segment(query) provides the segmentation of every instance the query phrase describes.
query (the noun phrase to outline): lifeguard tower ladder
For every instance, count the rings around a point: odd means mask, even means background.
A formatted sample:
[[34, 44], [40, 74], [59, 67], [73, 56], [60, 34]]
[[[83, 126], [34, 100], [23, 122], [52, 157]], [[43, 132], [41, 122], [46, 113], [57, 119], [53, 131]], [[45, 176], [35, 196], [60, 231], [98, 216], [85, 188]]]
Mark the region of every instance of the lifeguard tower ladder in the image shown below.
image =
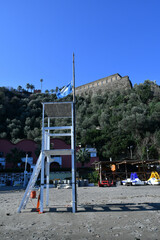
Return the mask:
[[[24, 209], [28, 201], [31, 192], [35, 184], [41, 170], [41, 175], [40, 198], [40, 212], [43, 213], [44, 197], [44, 173], [45, 159], [47, 159], [46, 162], [46, 206], [49, 206], [49, 182], [50, 162], [54, 162], [51, 156], [55, 156], [70, 155], [72, 156], [72, 211], [74, 214], [77, 210], [77, 205], [76, 182], [76, 171], [75, 156], [76, 152], [75, 145], [75, 107], [74, 102], [46, 102], [42, 103], [43, 107], [42, 120], [42, 143], [41, 152], [27, 187], [24, 196], [18, 209], [19, 214], [23, 208]], [[60, 137], [62, 136], [67, 136], [71, 137], [71, 149], [51, 149], [50, 144], [50, 137]], [[70, 126], [51, 126], [51, 118], [71, 118], [72, 120]], [[46, 116], [48, 121], [48, 127], [45, 126], [45, 122]]]

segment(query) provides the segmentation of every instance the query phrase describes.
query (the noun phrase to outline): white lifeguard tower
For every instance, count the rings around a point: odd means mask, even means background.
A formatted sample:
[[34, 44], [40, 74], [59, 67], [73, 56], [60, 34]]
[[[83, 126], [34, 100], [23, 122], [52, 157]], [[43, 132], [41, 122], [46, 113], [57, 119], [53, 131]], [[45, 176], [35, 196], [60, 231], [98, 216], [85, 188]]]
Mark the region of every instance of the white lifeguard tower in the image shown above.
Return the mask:
[[[76, 182], [76, 171], [75, 156], [76, 152], [75, 145], [75, 120], [74, 113], [75, 109], [74, 102], [42, 102], [43, 107], [42, 120], [42, 143], [41, 152], [27, 187], [24, 196], [18, 209], [19, 214], [23, 208], [24, 209], [27, 203], [33, 188], [41, 170], [40, 198], [40, 212], [43, 213], [44, 197], [44, 177], [45, 161], [46, 163], [46, 206], [49, 206], [49, 180], [50, 166], [50, 162], [53, 162], [53, 158], [50, 157], [53, 156], [71, 155], [72, 157], [72, 211], [74, 214], [77, 210], [77, 205]], [[67, 136], [71, 138], [71, 149], [51, 149], [50, 141], [51, 137], [60, 137], [62, 136]], [[71, 126], [51, 126], [51, 118], [71, 118]], [[45, 123], [47, 119], [47, 127]]]
[[[24, 209], [27, 203], [30, 196], [32, 190], [37, 180], [38, 176], [41, 170], [40, 200], [40, 213], [43, 213], [44, 197], [44, 167], [46, 161], [46, 206], [49, 206], [49, 170], [50, 162], [54, 162], [52, 158], [51, 160], [51, 156], [64, 155], [72, 155], [72, 165], [72, 211], [74, 214], [77, 210], [77, 202], [76, 179], [76, 153], [75, 120], [75, 80], [74, 57], [74, 52], [73, 55], [73, 102], [46, 102], [42, 103], [43, 107], [42, 114], [42, 141], [41, 152], [33, 171], [33, 172], [27, 187], [23, 198], [18, 209], [19, 214], [23, 208]], [[57, 136], [61, 137], [62, 136], [69, 136], [71, 139], [71, 149], [51, 149], [50, 142], [50, 137], [57, 137]], [[71, 126], [51, 126], [51, 118], [71, 118]], [[45, 118], [47, 118], [47, 126], [45, 126]]]

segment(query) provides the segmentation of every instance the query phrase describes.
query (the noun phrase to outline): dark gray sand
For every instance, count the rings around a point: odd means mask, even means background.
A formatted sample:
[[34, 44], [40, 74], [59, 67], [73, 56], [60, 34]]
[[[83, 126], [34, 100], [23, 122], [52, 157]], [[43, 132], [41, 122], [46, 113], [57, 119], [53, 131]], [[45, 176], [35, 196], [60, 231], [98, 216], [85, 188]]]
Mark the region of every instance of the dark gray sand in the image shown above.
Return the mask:
[[34, 211], [37, 203], [37, 199], [29, 200], [25, 210], [17, 214], [17, 210], [24, 193], [24, 190], [15, 188], [0, 187], [0, 240], [8, 239], [11, 240], [31, 239], [38, 240], [58, 239], [65, 240], [76, 239], [80, 240], [91, 239], [97, 239], [138, 240], [160, 240], [160, 186], [118, 186], [109, 188], [87, 187], [78, 188], [78, 212], [74, 214], [71, 211], [71, 189], [50, 189], [50, 199], [49, 208], [44, 207], [45, 213], [39, 214]]

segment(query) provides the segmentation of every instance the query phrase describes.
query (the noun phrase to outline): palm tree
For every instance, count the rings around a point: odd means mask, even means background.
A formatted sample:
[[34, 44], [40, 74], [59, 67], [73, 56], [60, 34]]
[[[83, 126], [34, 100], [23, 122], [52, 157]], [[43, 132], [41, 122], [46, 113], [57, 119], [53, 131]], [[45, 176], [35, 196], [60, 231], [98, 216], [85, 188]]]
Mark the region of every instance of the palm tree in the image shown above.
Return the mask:
[[30, 88], [30, 84], [28, 82], [26, 85], [27, 90], [31, 89]]
[[50, 91], [53, 95], [54, 90], [55, 89], [51, 89]]
[[20, 93], [22, 90], [22, 86], [19, 85], [17, 89]]
[[41, 94], [42, 92], [42, 85], [43, 79], [40, 79], [41, 85]]
[[49, 90], [45, 90], [45, 93], [48, 94], [49, 94]]
[[77, 161], [81, 163], [82, 165], [83, 168], [85, 164], [85, 163], [89, 163], [90, 161], [90, 155], [87, 149], [85, 148], [83, 149], [79, 149], [76, 154], [76, 157]]
[[14, 167], [16, 167], [18, 163], [21, 163], [21, 158], [25, 156], [25, 153], [23, 151], [16, 148], [12, 148], [14, 149], [11, 149], [10, 154], [9, 152], [6, 156], [6, 162], [12, 162]]
[[31, 84], [30, 87], [31, 91], [31, 93], [34, 88], [35, 90], [35, 86]]

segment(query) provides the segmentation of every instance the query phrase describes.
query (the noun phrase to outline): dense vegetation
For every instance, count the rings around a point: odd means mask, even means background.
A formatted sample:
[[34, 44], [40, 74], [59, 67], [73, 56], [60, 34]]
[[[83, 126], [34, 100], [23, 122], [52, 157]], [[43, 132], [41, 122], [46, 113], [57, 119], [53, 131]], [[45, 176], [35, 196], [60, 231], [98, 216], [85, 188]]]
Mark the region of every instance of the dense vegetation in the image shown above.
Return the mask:
[[[116, 159], [133, 156], [133, 158], [138, 158], [143, 159], [150, 158], [159, 158], [160, 154], [160, 89], [153, 82], [145, 81], [144, 84], [137, 85], [131, 90], [110, 93], [106, 92], [106, 94], [81, 97], [77, 97], [76, 112], [76, 123], [77, 145], [80, 144], [84, 147], [88, 145], [93, 146], [97, 148], [100, 159]], [[10, 90], [1, 86], [0, 91], [0, 138], [10, 139], [14, 144], [23, 138], [32, 139], [40, 143], [41, 135], [41, 124], [42, 106], [41, 102], [57, 101], [55, 93], [50, 94], [47, 92], [44, 94], [35, 94], [24, 90], [18, 91], [14, 89]], [[72, 97], [71, 96], [67, 96], [64, 101], [71, 101]], [[66, 124], [67, 120], [63, 119], [63, 124]], [[56, 124], [60, 121], [56, 120]]]

